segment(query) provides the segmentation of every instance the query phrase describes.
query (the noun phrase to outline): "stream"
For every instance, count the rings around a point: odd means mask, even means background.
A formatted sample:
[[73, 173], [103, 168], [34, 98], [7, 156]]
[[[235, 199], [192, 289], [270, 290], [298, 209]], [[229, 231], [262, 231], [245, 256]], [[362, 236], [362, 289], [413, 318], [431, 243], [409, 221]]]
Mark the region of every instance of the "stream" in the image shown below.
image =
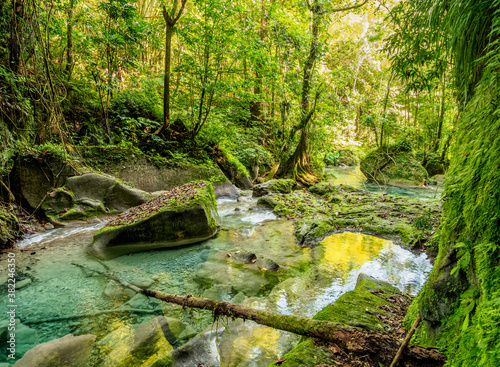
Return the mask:
[[[105, 262], [120, 278], [162, 291], [182, 295], [193, 294], [275, 311], [289, 315], [312, 316], [341, 295], [355, 287], [357, 276], [362, 272], [389, 282], [405, 292], [416, 295], [425, 282], [432, 266], [425, 254], [414, 254], [387, 240], [358, 233], [341, 233], [332, 235], [313, 248], [302, 248], [295, 244], [293, 222], [276, 218], [270, 210], [257, 207], [257, 200], [251, 197], [251, 192], [243, 192], [238, 200], [218, 199], [218, 206], [223, 228], [215, 238], [191, 246], [139, 253], [119, 257]], [[103, 270], [85, 251], [85, 246], [92, 242], [93, 235], [105, 222], [98, 221], [90, 224], [67, 227], [29, 236], [17, 244], [16, 259], [16, 280], [31, 279], [30, 283], [16, 291], [18, 327], [17, 334], [16, 360], [35, 345], [72, 333], [78, 335], [91, 333], [97, 336], [96, 346], [108, 334], [125, 326], [139, 324], [161, 314], [188, 322], [198, 333], [208, 328], [225, 330], [216, 338], [222, 366], [264, 366], [276, 360], [293, 347], [298, 340], [298, 336], [249, 322], [233, 321], [223, 325], [212, 325], [211, 313], [203, 311], [190, 313], [179, 306], [169, 305], [138, 295], [121, 295], [108, 279], [74, 266], [72, 262]], [[7, 253], [0, 256], [0, 283], [5, 285], [7, 277]], [[0, 292], [0, 312], [5, 315], [7, 304], [6, 286]], [[347, 182], [346, 178], [356, 174], [356, 170], [345, 170], [344, 184], [359, 185], [359, 179]], [[100, 366], [102, 361], [98, 355], [93, 355], [92, 365]], [[4, 351], [7, 345], [3, 337], [0, 347]], [[6, 354], [0, 353], [0, 362], [5, 362]], [[396, 187], [403, 195], [409, 193]], [[431, 200], [430, 194], [420, 196]], [[279, 267], [286, 272], [274, 271]]]

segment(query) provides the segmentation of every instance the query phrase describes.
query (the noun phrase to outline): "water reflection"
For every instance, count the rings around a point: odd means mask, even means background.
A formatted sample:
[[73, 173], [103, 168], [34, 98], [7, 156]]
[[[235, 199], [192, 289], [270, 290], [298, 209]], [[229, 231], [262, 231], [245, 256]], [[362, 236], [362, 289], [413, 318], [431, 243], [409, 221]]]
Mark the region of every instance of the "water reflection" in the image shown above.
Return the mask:
[[327, 180], [335, 185], [349, 185], [358, 188], [363, 188], [370, 192], [384, 192], [389, 194], [409, 197], [427, 200], [439, 199], [441, 195], [443, 188], [442, 186], [426, 187], [415, 187], [399, 186], [383, 185], [371, 182], [368, 182], [366, 176], [361, 172], [359, 164], [358, 166], [330, 167], [326, 167], [323, 173], [332, 175], [335, 177]]
[[317, 266], [319, 270], [331, 273], [331, 276], [346, 278], [351, 270], [358, 268], [364, 263], [374, 258], [381, 251], [384, 246], [388, 247], [394, 246], [392, 242], [387, 240], [371, 236], [355, 233], [346, 232], [332, 235], [327, 237], [315, 248], [317, 254], [316, 257], [320, 259]]

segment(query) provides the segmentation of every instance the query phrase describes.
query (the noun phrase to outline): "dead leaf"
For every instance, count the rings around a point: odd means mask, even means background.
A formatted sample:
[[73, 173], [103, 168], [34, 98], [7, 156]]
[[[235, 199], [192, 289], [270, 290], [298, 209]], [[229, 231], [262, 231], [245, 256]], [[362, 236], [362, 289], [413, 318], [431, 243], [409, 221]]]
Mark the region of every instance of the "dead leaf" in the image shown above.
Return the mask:
[[332, 353], [337, 354], [341, 352], [341, 348], [339, 347], [335, 344], [331, 345], [328, 348]]
[[274, 363], [278, 366], [282, 364], [286, 359], [286, 357], [283, 357], [281, 358]]

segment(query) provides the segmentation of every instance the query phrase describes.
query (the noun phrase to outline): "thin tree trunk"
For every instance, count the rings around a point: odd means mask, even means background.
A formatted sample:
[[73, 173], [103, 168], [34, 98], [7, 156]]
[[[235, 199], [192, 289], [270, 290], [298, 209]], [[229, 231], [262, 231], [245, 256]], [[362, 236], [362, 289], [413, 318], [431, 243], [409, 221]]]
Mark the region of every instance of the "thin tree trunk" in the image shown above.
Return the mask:
[[163, 96], [164, 107], [163, 116], [164, 114], [163, 123], [163, 127], [167, 129], [170, 125], [170, 87], [171, 65], [171, 44], [173, 33], [173, 26], [171, 26], [167, 23], [166, 35], [165, 52], [165, 59], [164, 82], [164, 98]]
[[73, 24], [74, 6], [75, 0], [71, 0], [68, 11], [67, 32], [67, 36], [66, 59], [66, 66], [65, 70], [68, 82], [70, 80], [73, 67], [73, 43], [72, 36]]
[[434, 148], [434, 152], [438, 153], [440, 143], [442, 136], [442, 129], [444, 120], [445, 108], [445, 101], [446, 81], [445, 77], [446, 73], [443, 74], [442, 87], [442, 93], [441, 100], [440, 113], [438, 123], [437, 135]]
[[387, 117], [387, 108], [390, 91], [390, 86], [394, 75], [394, 71], [393, 70], [388, 81], [387, 85], [386, 94], [384, 100], [384, 105], [382, 115], [383, 120], [380, 131], [380, 148], [384, 148], [385, 128], [385, 120]]
[[[260, 122], [262, 119], [262, 111], [263, 107], [262, 96], [261, 96], [263, 88], [263, 77], [262, 73], [263, 65], [261, 61], [257, 61], [255, 70], [254, 95], [256, 100], [250, 102], [250, 123]], [[259, 37], [260, 45], [262, 47], [266, 38], [268, 32], [267, 29], [267, 16], [264, 3], [264, 0], [261, 0], [261, 14], [259, 22], [259, 29], [258, 33]]]
[[165, 45], [165, 57], [164, 80], [164, 93], [163, 100], [164, 104], [163, 113], [163, 125], [158, 131], [162, 129], [168, 129], [170, 125], [170, 84], [171, 62], [171, 46], [172, 38], [175, 26], [183, 13], [187, 0], [181, 0], [180, 8], [178, 10], [179, 0], [173, 0], [172, 9], [171, 7], [170, 13], [164, 5], [162, 7], [162, 11], [166, 26]]
[[20, 54], [19, 24], [19, 20], [22, 18], [23, 12], [23, 4], [21, 0], [12, 0], [11, 19], [10, 39], [9, 56], [9, 63], [10, 68], [15, 75], [19, 72]]

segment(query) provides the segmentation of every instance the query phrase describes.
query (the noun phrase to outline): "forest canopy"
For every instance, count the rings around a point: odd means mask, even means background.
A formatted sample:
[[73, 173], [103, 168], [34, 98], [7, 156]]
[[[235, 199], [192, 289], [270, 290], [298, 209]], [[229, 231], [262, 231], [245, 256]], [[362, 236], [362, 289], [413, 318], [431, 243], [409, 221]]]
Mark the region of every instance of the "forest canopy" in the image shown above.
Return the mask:
[[[15, 152], [34, 145], [57, 144], [70, 151], [72, 146], [117, 145], [138, 149], [146, 155], [159, 155], [168, 160], [195, 159], [198, 163], [210, 160], [204, 147], [217, 145], [240, 160], [248, 169], [261, 164], [261, 173], [274, 169], [278, 175], [291, 174], [305, 183], [317, 181], [324, 163], [335, 160], [340, 149], [349, 148], [361, 153], [372, 148], [411, 143], [424, 160], [434, 158], [446, 161], [457, 110], [450, 81], [450, 68], [446, 54], [434, 47], [425, 47], [425, 35], [415, 47], [406, 41], [416, 32], [404, 25], [404, 6], [396, 1], [255, 1], [195, 0], [191, 1], [121, 0], [95, 1], [74, 0], [62, 1], [4, 1], [0, 4], [2, 57], [0, 64], [2, 150], [1, 163], [4, 174]], [[169, 143], [182, 141], [182, 147]]]

